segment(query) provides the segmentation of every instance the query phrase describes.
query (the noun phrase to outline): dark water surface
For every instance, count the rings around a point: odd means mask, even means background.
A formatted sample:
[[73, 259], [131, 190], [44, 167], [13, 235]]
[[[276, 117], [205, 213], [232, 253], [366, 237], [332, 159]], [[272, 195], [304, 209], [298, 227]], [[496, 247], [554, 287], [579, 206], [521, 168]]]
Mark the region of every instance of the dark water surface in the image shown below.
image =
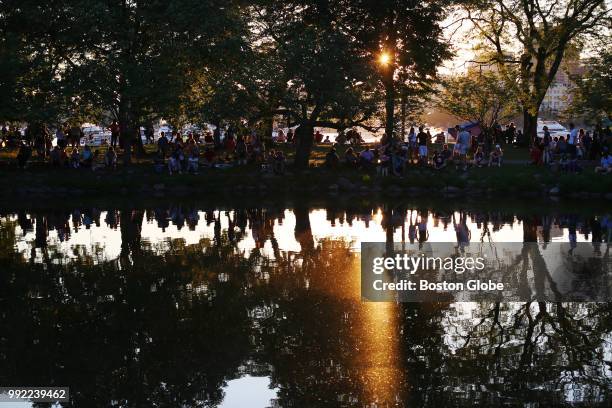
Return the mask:
[[463, 239], [490, 245], [500, 242], [540, 242], [543, 249], [551, 242], [590, 242], [594, 250], [607, 256], [612, 235], [612, 216], [601, 209], [526, 205], [530, 210], [499, 210], [497, 203], [463, 210], [452, 205], [375, 205], [364, 202], [352, 204], [306, 204], [214, 207], [201, 204], [160, 203], [113, 208], [109, 205], [0, 210], [0, 385], [70, 386], [71, 407], [182, 407], [205, 406], [236, 407], [323, 407], [566, 406], [610, 406], [612, 379], [612, 308], [609, 303], [365, 303], [360, 300], [359, 247], [360, 241], [453, 242]]

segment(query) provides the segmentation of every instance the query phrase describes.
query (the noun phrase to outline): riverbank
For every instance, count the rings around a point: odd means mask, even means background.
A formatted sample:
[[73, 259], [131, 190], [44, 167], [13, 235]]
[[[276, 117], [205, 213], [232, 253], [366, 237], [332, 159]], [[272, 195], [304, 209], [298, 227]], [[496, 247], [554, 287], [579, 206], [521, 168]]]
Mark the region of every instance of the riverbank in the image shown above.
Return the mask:
[[155, 173], [151, 165], [142, 163], [115, 170], [101, 169], [95, 172], [88, 169], [59, 169], [40, 164], [21, 171], [13, 166], [3, 168], [0, 187], [4, 201], [41, 197], [106, 197], [110, 196], [141, 197], [187, 196], [202, 197], [220, 196], [241, 198], [247, 196], [263, 197], [270, 196], [384, 196], [399, 197], [422, 196], [457, 197], [506, 199], [510, 197], [529, 197], [573, 198], [595, 200], [612, 200], [612, 177], [593, 173], [593, 169], [586, 169], [580, 174], [561, 173], [545, 168], [516, 164], [507, 165], [500, 168], [473, 168], [466, 171], [457, 171], [454, 167], [438, 171], [429, 168], [409, 167], [404, 177], [380, 176], [351, 169], [328, 170], [323, 167], [313, 167], [305, 171], [298, 172], [288, 168], [284, 175], [263, 174], [257, 165], [226, 169], [202, 169], [198, 175], [182, 174], [171, 175]]

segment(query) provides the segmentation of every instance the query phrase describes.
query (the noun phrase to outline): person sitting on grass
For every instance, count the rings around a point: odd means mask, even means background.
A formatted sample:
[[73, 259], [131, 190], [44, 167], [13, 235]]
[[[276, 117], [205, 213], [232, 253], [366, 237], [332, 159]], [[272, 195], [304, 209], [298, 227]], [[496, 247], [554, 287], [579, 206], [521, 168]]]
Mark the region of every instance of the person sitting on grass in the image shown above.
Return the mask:
[[389, 174], [389, 170], [391, 165], [391, 161], [390, 158], [386, 152], [383, 152], [383, 153], [376, 161], [377, 174], [381, 176], [388, 176]]
[[265, 159], [265, 152], [262, 144], [256, 136], [252, 136], [252, 142], [250, 145], [249, 150], [247, 156], [249, 163], [262, 163]]
[[210, 146], [205, 147], [203, 166], [211, 168], [214, 167], [215, 161], [215, 157], [216, 157], [214, 149]]
[[75, 169], [79, 168], [80, 166], [80, 156], [78, 148], [74, 147], [73, 146], [70, 158], [70, 166]]
[[236, 147], [236, 142], [234, 137], [228, 137], [225, 141], [225, 147], [228, 154], [233, 154], [234, 151]]
[[543, 151], [542, 147], [538, 144], [534, 143], [530, 150], [530, 164], [533, 165], [539, 166], [539, 165], [543, 164]]
[[485, 164], [485, 156], [481, 146], [478, 146], [474, 155], [473, 162], [472, 161], [473, 166], [479, 167], [483, 167]]
[[213, 135], [210, 131], [206, 131], [204, 137], [204, 143], [207, 145], [213, 145], [214, 143], [214, 139]]
[[393, 175], [401, 177], [404, 173], [405, 169], [405, 164], [407, 160], [407, 149], [403, 149], [398, 147], [394, 149], [391, 155], [391, 164]]
[[446, 167], [446, 161], [442, 153], [441, 153], [436, 150], [434, 150], [434, 152], [432, 160], [432, 164], [435, 170], [440, 170]]
[[563, 172], [567, 172], [569, 169], [569, 163], [570, 163], [568, 159], [567, 154], [562, 154], [559, 161], [558, 166], [559, 164], [559, 170]]
[[335, 169], [338, 165], [340, 160], [335, 147], [332, 147], [327, 153], [325, 157], [325, 166], [330, 169]]
[[604, 147], [601, 158], [600, 162], [600, 166], [595, 167], [595, 172], [598, 173], [607, 174], [612, 173], [612, 157], [607, 147]]
[[358, 158], [354, 151], [352, 147], [349, 147], [345, 152], [345, 161], [346, 165], [352, 168], [353, 168], [357, 167], [358, 163]]
[[273, 172], [276, 174], [280, 175], [284, 174], [285, 170], [286, 160], [284, 153], [280, 150], [277, 150], [274, 157], [273, 168]]
[[26, 166], [32, 155], [32, 150], [30, 146], [29, 146], [24, 142], [22, 142], [19, 149], [17, 156], [17, 162], [20, 169], [24, 169]]
[[164, 152], [160, 149], [158, 149], [156, 153], [156, 156], [154, 160], [154, 169], [155, 173], [160, 174], [162, 173], [165, 166], [166, 165]]
[[444, 161], [445, 165], [446, 165], [448, 161], [452, 158], [453, 154], [451, 150], [449, 148], [448, 144], [444, 144], [443, 147], [442, 151], [440, 153]]
[[114, 169], [117, 167], [117, 155], [114, 147], [110, 146], [105, 154], [104, 161], [106, 167]]
[[498, 143], [490, 154], [488, 165], [489, 167], [494, 166], [501, 167], [501, 165], [503, 158], [503, 152], [500, 145]]
[[359, 158], [359, 166], [365, 170], [369, 170], [373, 168], [374, 166], [374, 157], [375, 155], [373, 151], [368, 147], [367, 147], [360, 153]]
[[582, 171], [582, 169], [578, 163], [578, 160], [574, 157], [569, 160], [569, 172], [576, 173], [578, 173]]
[[50, 153], [50, 161], [52, 166], [57, 167], [58, 167], [62, 166], [61, 161], [60, 163], [61, 157], [61, 152], [60, 148], [57, 144], [52, 150]]
[[88, 145], [85, 145], [82, 154], [81, 166], [87, 168], [91, 168], [93, 163], [93, 153]]

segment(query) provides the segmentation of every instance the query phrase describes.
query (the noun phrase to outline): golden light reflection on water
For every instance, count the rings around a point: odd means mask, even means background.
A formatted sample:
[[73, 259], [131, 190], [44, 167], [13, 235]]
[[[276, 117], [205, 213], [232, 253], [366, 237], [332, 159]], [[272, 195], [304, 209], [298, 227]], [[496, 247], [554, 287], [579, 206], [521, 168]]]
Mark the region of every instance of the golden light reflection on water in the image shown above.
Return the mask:
[[354, 323], [349, 332], [353, 338], [350, 343], [355, 344], [355, 349], [350, 355], [351, 360], [346, 363], [354, 372], [354, 377], [360, 380], [362, 404], [375, 404], [379, 407], [396, 405], [403, 379], [403, 371], [398, 358], [399, 352], [399, 342], [398, 305], [394, 303], [361, 302], [361, 293], [360, 262], [359, 254], [355, 254], [350, 259], [350, 263], [340, 263], [346, 266], [336, 272], [345, 278], [319, 288], [328, 295], [346, 299], [358, 305], [353, 310], [357, 315], [349, 319]]
[[356, 331], [356, 335], [362, 339], [363, 349], [355, 356], [363, 361], [359, 365], [364, 367], [362, 379], [365, 395], [368, 400], [386, 406], [393, 405], [398, 398], [400, 385], [403, 381], [403, 371], [399, 365], [398, 352], [399, 337], [397, 319], [397, 303], [364, 303], [363, 312], [363, 318], [358, 320], [361, 324]]

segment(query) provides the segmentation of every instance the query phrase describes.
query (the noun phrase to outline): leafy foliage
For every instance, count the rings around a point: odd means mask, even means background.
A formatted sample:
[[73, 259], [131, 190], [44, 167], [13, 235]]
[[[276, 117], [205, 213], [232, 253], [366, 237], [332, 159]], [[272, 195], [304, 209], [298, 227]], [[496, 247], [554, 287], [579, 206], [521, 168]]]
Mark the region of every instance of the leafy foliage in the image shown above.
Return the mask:
[[437, 97], [437, 103], [440, 108], [453, 115], [463, 120], [479, 122], [484, 129], [491, 129], [496, 122], [508, 120], [515, 116], [518, 110], [514, 88], [508, 87], [500, 76], [492, 72], [478, 73], [472, 71], [463, 76], [448, 78], [442, 91]]
[[572, 105], [570, 109], [572, 113], [582, 115], [591, 121], [598, 122], [604, 119], [612, 120], [612, 53], [608, 50], [604, 50], [601, 54], [590, 59], [587, 64], [587, 70], [583, 75], [574, 77], [577, 86], [573, 96]]

